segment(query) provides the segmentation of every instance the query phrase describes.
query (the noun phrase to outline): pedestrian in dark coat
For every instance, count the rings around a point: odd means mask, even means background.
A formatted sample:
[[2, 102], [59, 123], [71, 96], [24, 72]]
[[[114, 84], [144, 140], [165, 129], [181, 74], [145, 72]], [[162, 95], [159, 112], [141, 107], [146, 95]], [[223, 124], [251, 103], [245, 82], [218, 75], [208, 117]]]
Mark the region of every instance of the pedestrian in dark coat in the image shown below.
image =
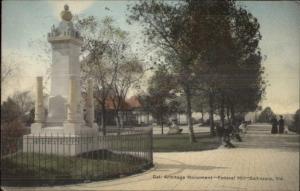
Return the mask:
[[278, 127], [278, 122], [276, 118], [277, 117], [273, 117], [272, 121], [271, 119], [272, 127], [271, 133], [273, 134], [277, 134], [278, 133], [278, 129], [277, 125]]
[[219, 139], [219, 142], [222, 143], [222, 139], [224, 132], [224, 128], [220, 125], [222, 124], [216, 123], [216, 129], [217, 135]]
[[230, 135], [232, 132], [230, 128], [231, 125], [230, 124], [226, 124], [224, 127], [223, 139], [225, 143], [225, 147], [234, 148], [235, 146], [231, 143], [230, 139]]
[[282, 115], [280, 115], [279, 126], [279, 133], [282, 134], [283, 134], [284, 130], [284, 120]]

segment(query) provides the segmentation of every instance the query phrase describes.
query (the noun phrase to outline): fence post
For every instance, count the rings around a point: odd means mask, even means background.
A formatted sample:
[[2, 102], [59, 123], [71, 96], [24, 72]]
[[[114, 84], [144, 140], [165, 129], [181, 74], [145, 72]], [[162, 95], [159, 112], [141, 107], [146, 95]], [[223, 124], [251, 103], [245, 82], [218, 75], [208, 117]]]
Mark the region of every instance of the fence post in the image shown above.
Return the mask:
[[149, 164], [153, 165], [153, 127], [151, 127], [150, 136], [150, 161], [151, 163]]
[[[46, 155], [47, 151], [47, 145], [48, 139], [46, 133], [44, 133], [44, 150], [45, 148], [44, 152]], [[46, 169], [46, 165], [47, 157], [44, 157], [44, 163]]]
[[86, 175], [89, 176], [89, 167], [88, 169], [89, 165], [88, 163], [89, 155], [89, 147], [88, 149], [89, 143], [89, 138], [87, 132], [86, 135], [86, 147], [87, 149], [85, 153], [86, 157]]
[[63, 156], [62, 154], [63, 158], [62, 165], [64, 175], [65, 177], [65, 161], [67, 157], [65, 154], [66, 138], [65, 140], [66, 136], [65, 138], [65, 133], [63, 133], [63, 138], [62, 136], [63, 140], [62, 138], [63, 142], [62, 140], [63, 152]]
[[81, 132], [80, 134], [80, 146], [81, 144], [80, 149], [80, 170], [81, 168], [80, 173], [80, 178], [82, 178], [82, 169], [83, 171], [82, 166], [82, 155], [83, 157], [82, 152], [82, 140], [83, 136], [82, 138], [83, 134]]
[[38, 137], [39, 143], [39, 154], [38, 161], [39, 159], [38, 164], [38, 165], [39, 171], [38, 169], [39, 175], [39, 177], [41, 177], [40, 174], [40, 153], [41, 155], [40, 150], [40, 143], [41, 145], [40, 132], [39, 135], [39, 139]]
[[106, 136], [102, 136], [102, 142], [104, 146], [102, 149], [102, 156], [103, 160], [102, 167], [103, 176], [107, 175], [105, 173], [105, 166], [104, 161], [106, 160], [107, 154], [105, 151], [106, 151], [108, 146], [107, 145], [107, 140], [106, 142], [107, 136], [106, 134]]
[[51, 160], [51, 169], [53, 169], [53, 157], [52, 159], [53, 155], [52, 157], [53, 148], [52, 150], [53, 139], [52, 132], [51, 134], [50, 142], [51, 148], [51, 152], [50, 156]]
[[57, 169], [59, 169], [59, 135], [57, 132], [56, 139], [56, 157]]

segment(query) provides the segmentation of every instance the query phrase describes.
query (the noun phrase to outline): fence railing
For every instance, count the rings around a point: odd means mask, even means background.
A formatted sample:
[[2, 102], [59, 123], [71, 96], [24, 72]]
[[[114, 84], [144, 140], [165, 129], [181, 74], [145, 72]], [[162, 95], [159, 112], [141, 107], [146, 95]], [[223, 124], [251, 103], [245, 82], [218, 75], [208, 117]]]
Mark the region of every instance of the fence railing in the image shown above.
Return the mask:
[[30, 182], [41, 183], [45, 180], [47, 184], [54, 183], [52, 184], [86, 180], [99, 180], [123, 176], [139, 172], [151, 167], [153, 162], [152, 147], [152, 129], [139, 128], [131, 129], [115, 129], [108, 129], [106, 136], [100, 134], [94, 135], [88, 135], [82, 134], [74, 136], [74, 135], [49, 134], [27, 135], [20, 137], [5, 136], [5, 132], [1, 132], [1, 176], [2, 182], [18, 182], [21, 184]]

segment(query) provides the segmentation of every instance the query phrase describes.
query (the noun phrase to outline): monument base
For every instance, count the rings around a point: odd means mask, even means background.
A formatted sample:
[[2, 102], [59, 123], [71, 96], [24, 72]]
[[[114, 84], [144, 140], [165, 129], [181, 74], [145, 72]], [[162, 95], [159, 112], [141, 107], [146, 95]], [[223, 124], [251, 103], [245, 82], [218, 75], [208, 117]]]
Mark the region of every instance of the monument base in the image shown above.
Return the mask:
[[83, 126], [77, 123], [69, 123], [67, 122], [63, 124], [63, 133], [66, 134], [71, 134], [80, 135], [84, 134], [85, 135], [94, 135], [98, 133], [98, 127], [96, 123], [93, 124], [93, 127]]
[[31, 134], [36, 134], [41, 132], [43, 128], [44, 124], [42, 123], [33, 123], [31, 126]]
[[34, 123], [31, 127], [31, 134], [23, 136], [23, 152], [32, 152], [48, 154], [52, 154], [68, 156], [73, 156], [81, 154], [87, 152], [95, 150], [101, 149], [101, 145], [97, 141], [97, 137], [100, 136], [97, 129], [97, 124], [94, 124], [93, 127], [88, 127], [83, 125], [79, 123], [66, 123], [62, 126], [52, 127], [43, 127], [43, 124], [38, 123]]

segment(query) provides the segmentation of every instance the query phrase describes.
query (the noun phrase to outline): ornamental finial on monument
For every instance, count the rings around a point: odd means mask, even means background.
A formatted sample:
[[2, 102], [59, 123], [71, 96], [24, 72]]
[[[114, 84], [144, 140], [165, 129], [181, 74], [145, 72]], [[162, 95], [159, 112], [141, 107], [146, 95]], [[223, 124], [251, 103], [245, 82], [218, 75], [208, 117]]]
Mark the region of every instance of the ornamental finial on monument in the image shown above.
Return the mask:
[[72, 17], [72, 13], [69, 11], [69, 7], [66, 3], [66, 5], [64, 5], [64, 9], [61, 13], [61, 16], [62, 20], [67, 21], [71, 21]]
[[66, 5], [64, 5], [64, 9], [65, 11], [69, 11], [69, 7], [66, 3]]

